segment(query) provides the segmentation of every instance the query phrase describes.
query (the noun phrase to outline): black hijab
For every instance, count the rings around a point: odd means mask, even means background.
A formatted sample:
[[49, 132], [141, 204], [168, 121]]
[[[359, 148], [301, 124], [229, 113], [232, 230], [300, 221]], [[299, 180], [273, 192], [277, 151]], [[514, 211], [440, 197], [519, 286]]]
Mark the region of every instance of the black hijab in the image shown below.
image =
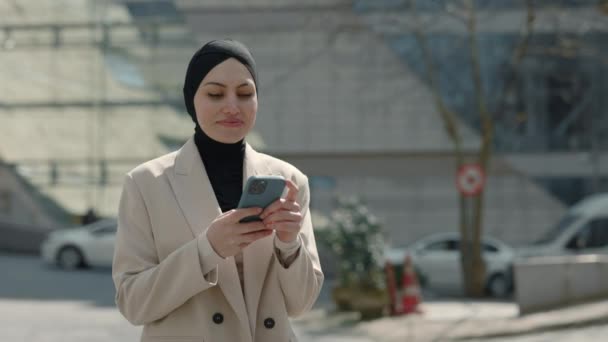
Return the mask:
[[198, 125], [194, 104], [194, 96], [205, 76], [216, 66], [230, 58], [234, 58], [241, 62], [249, 71], [257, 88], [257, 75], [255, 69], [255, 62], [251, 54], [245, 45], [237, 41], [229, 39], [223, 40], [214, 40], [207, 43], [195, 53], [190, 61], [187, 69], [183, 91], [186, 108], [193, 121]]
[[242, 192], [243, 164], [245, 152], [245, 139], [233, 144], [227, 144], [219, 142], [211, 138], [203, 131], [198, 122], [194, 105], [194, 96], [205, 76], [215, 67], [230, 58], [235, 58], [245, 66], [251, 74], [257, 89], [257, 75], [255, 71], [255, 62], [251, 54], [245, 45], [235, 40], [225, 39], [227, 40], [215, 40], [207, 43], [193, 55], [187, 69], [183, 90], [185, 105], [188, 113], [196, 125], [195, 127], [194, 140], [218, 202], [223, 212], [236, 208]]

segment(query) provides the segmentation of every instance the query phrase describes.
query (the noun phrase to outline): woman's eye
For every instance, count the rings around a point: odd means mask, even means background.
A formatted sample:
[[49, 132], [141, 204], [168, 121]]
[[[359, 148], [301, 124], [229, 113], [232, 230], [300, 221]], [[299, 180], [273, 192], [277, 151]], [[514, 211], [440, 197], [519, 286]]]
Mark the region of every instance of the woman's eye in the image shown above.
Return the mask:
[[219, 93], [208, 93], [208, 96], [212, 98], [221, 98], [223, 95]]
[[244, 98], [248, 98], [253, 96], [253, 93], [249, 93], [247, 94], [240, 94], [237, 96]]

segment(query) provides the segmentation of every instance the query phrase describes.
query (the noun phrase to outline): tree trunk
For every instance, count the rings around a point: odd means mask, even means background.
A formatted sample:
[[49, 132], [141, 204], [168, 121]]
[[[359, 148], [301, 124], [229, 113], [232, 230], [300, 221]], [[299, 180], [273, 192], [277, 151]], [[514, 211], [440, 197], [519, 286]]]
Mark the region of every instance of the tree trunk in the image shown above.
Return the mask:
[[[459, 200], [460, 222], [459, 226], [461, 238], [460, 250], [461, 254], [461, 265], [464, 290], [467, 296], [478, 297], [485, 295], [485, 281], [486, 269], [483, 257], [482, 241], [483, 231], [483, 208], [485, 188], [476, 197], [469, 197], [459, 194]], [[477, 16], [474, 0], [463, 0], [466, 14], [463, 18], [468, 31], [471, 66], [471, 77], [474, 84], [475, 98], [480, 119], [482, 136], [480, 150], [478, 156], [478, 162], [484, 174], [488, 174], [488, 167], [492, 152], [492, 145], [494, 130], [493, 116], [488, 109], [481, 75], [480, 54], [477, 39]], [[440, 90], [437, 69], [434, 64], [432, 54], [428, 46], [422, 23], [417, 16], [416, 5], [416, 0], [409, 0], [410, 10], [414, 15], [413, 32], [420, 47], [425, 63], [428, 82], [437, 108], [443, 122], [445, 130], [453, 144], [457, 171], [464, 163], [464, 154], [461, 134], [458, 125], [457, 115], [450, 110], [444, 101]], [[512, 64], [515, 69], [520, 66], [529, 44], [535, 19], [535, 14], [533, 0], [525, 0], [527, 12], [525, 26], [522, 31], [521, 40], [514, 51], [512, 58]], [[504, 108], [507, 97], [517, 83], [517, 77], [507, 80], [497, 112], [502, 113]]]
[[462, 194], [459, 195], [460, 223], [460, 234], [461, 240], [460, 247], [461, 267], [462, 271], [463, 289], [466, 295], [469, 295], [472, 287], [471, 277], [467, 276], [473, 273], [473, 266], [471, 262], [472, 258], [472, 251], [470, 241], [470, 227], [469, 210], [467, 210], [468, 198]]
[[482, 239], [482, 233], [483, 197], [483, 191], [473, 199], [474, 204], [473, 211], [473, 223], [472, 227], [474, 232], [472, 237], [471, 256], [471, 271], [469, 275], [470, 279], [470, 286], [468, 289], [467, 294], [472, 297], [481, 297], [485, 295], [485, 289], [486, 269], [485, 262], [483, 258]]
[[483, 209], [483, 197], [481, 193], [480, 195], [473, 197], [460, 196], [461, 208], [461, 247], [461, 262], [463, 274], [463, 284], [465, 295], [469, 297], [481, 297], [485, 295], [485, 280], [486, 270], [481, 241], [481, 229]]

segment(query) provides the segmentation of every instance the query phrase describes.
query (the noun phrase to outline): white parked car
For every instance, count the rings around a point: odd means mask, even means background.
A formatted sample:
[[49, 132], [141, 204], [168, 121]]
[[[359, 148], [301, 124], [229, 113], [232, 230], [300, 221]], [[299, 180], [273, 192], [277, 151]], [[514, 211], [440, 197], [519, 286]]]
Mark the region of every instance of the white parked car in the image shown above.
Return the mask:
[[[403, 249], [393, 249], [387, 250], [386, 257], [394, 263], [402, 263], [406, 254], [410, 254], [414, 266], [423, 286], [439, 290], [446, 290], [450, 292], [463, 292], [463, 282], [460, 257], [460, 237], [458, 233], [441, 233], [426, 237]], [[492, 238], [485, 237], [482, 241], [483, 255], [486, 265], [486, 289], [489, 294], [496, 297], [504, 297], [510, 293], [512, 286], [512, 266], [515, 256], [515, 251], [504, 243]]]
[[63, 229], [57, 230], [50, 233], [42, 244], [41, 249], [41, 254], [44, 261], [51, 264], [55, 264], [64, 269], [74, 269], [89, 266], [99, 266], [108, 267], [112, 265], [117, 224], [116, 219], [104, 219], [94, 223], [77, 228]]

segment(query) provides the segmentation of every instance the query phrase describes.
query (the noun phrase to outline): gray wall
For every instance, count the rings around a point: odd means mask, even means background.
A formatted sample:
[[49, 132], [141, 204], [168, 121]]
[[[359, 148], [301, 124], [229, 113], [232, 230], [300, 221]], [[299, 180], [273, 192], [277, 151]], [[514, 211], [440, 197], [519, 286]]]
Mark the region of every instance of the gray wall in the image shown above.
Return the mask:
[[[365, 199], [373, 213], [383, 221], [388, 236], [394, 245], [404, 245], [429, 234], [450, 231], [458, 231], [459, 213], [458, 195], [455, 184], [455, 170], [452, 158], [445, 155], [404, 155], [319, 156], [284, 156], [287, 160], [302, 169], [310, 177], [313, 209], [325, 214], [330, 214], [335, 196], [359, 196]], [[515, 245], [527, 243], [539, 237], [557, 221], [565, 210], [564, 206], [528, 178], [512, 171], [496, 157], [487, 185], [483, 226], [485, 233]]]
[[57, 217], [53, 217], [48, 211], [41, 199], [36, 197], [36, 192], [31, 189], [24, 180], [20, 178], [12, 167], [5, 164], [0, 164], [0, 222], [17, 222], [20, 224], [34, 227], [38, 227], [42, 230], [47, 230], [60, 224]]

